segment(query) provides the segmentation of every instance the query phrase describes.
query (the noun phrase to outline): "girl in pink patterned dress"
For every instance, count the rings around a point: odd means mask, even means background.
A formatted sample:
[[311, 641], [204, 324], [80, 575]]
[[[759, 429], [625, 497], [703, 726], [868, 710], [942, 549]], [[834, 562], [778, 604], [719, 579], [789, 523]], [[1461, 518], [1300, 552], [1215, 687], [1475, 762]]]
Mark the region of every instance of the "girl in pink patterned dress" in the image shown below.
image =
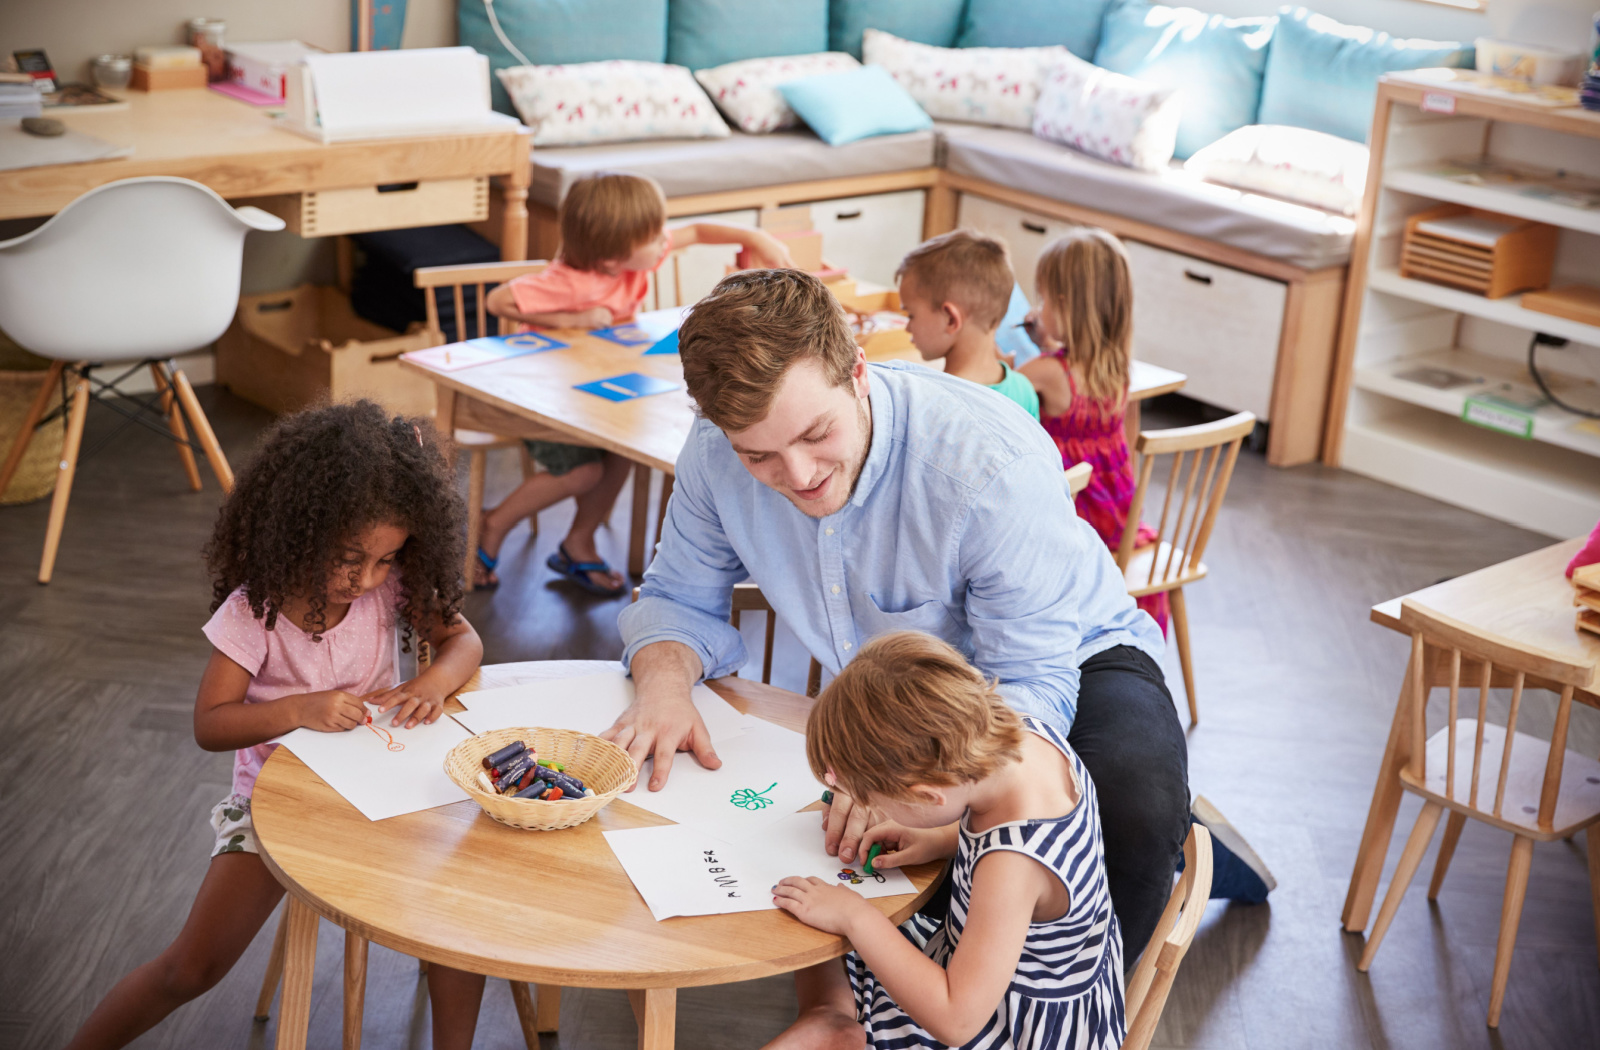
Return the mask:
[[[1036, 264], [1036, 286], [1040, 304], [1029, 317], [1028, 329], [1044, 353], [1019, 368], [1040, 393], [1040, 421], [1061, 451], [1064, 469], [1086, 461], [1093, 469], [1091, 480], [1075, 500], [1078, 514], [1090, 523], [1113, 552], [1120, 546], [1136, 484], [1124, 428], [1131, 356], [1132, 290], [1128, 259], [1120, 240], [1103, 229], [1078, 226], [1045, 247]], [[1139, 598], [1137, 603], [1166, 631], [1168, 612], [1166, 593]], [[1154, 542], [1155, 531], [1139, 521], [1136, 546]]]
[[[479, 637], [462, 617], [465, 514], [447, 458], [428, 419], [390, 418], [377, 404], [363, 401], [314, 409], [283, 419], [271, 430], [223, 505], [206, 557], [213, 577], [213, 615], [203, 630], [214, 648], [200, 682], [194, 717], [195, 741], [208, 751], [234, 751], [232, 792], [211, 810], [211, 861], [183, 929], [166, 951], [120, 980], [69, 1043], [69, 1050], [123, 1046], [225, 976], [275, 909], [284, 892], [260, 858], [250, 814], [252, 789], [277, 737], [302, 727], [324, 732], [358, 731], [371, 720], [403, 741], [406, 729], [441, 718], [445, 699], [473, 675], [483, 654]], [[429, 972], [435, 1047], [470, 1047], [484, 978], [435, 966]], [[398, 682], [397, 653], [403, 641], [426, 640], [435, 658], [416, 678]]]

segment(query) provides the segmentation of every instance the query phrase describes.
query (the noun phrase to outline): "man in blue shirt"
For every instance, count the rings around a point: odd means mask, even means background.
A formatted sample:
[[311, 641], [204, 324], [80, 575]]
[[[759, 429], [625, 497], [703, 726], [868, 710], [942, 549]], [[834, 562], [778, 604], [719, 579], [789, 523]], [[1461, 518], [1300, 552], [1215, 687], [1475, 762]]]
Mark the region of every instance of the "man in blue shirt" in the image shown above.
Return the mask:
[[[679, 333], [685, 380], [701, 414], [679, 458], [660, 546], [636, 601], [619, 619], [637, 700], [607, 733], [638, 762], [653, 755], [652, 791], [666, 783], [677, 750], [689, 750], [708, 769], [721, 765], [688, 696], [694, 682], [735, 672], [747, 661], [740, 634], [728, 624], [733, 584], [750, 578], [815, 658], [835, 673], [874, 635], [911, 628], [940, 637], [967, 655], [1015, 708], [1065, 728], [1099, 788], [1111, 891], [1131, 963], [1145, 944], [1165, 904], [1190, 821], [1184, 737], [1156, 658], [1165, 643], [1155, 623], [1135, 606], [1105, 545], [1072, 508], [1056, 447], [1037, 423], [999, 394], [923, 367], [899, 363], [867, 365], [833, 296], [814, 278], [798, 271], [755, 270], [731, 275], [697, 305]], [[827, 847], [849, 863], [870, 816], [840, 796], [829, 814]]]

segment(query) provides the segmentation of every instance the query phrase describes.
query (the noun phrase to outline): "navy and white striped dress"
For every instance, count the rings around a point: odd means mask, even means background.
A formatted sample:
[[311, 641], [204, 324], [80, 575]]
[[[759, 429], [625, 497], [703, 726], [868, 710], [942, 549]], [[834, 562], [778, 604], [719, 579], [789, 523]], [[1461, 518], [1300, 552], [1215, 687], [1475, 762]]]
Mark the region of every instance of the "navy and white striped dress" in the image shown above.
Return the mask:
[[[1080, 789], [1080, 803], [1065, 817], [1004, 823], [981, 833], [970, 832], [963, 817], [958, 848], [950, 875], [952, 888], [948, 917], [941, 926], [916, 914], [900, 930], [941, 966], [947, 966], [960, 939], [968, 911], [974, 868], [983, 855], [999, 850], [1020, 852], [1036, 859], [1059, 877], [1070, 895], [1068, 911], [1058, 919], [1030, 925], [1015, 976], [992, 1018], [966, 1048], [1071, 1048], [1075, 1050], [1116, 1050], [1126, 1034], [1121, 936], [1109, 895], [1095, 788], [1079, 758], [1056, 729], [1024, 715], [1024, 727], [1058, 747], [1069, 761]], [[856, 952], [846, 956], [847, 970], [870, 1048], [944, 1047], [896, 1004]]]

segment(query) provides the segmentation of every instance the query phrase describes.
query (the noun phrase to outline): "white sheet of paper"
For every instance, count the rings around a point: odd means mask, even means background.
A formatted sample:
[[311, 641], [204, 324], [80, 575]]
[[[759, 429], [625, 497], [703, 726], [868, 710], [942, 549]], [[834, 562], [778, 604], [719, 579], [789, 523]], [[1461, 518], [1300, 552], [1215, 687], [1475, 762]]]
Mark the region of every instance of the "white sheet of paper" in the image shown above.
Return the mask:
[[[277, 739], [371, 821], [458, 802], [470, 797], [450, 780], [442, 768], [448, 751], [471, 735], [447, 715], [430, 725], [418, 725], [409, 729], [388, 726], [395, 712], [380, 713], [370, 704], [376, 722], [341, 733], [326, 733], [300, 728]], [[404, 750], [389, 750], [390, 738]]]
[[729, 841], [687, 824], [602, 832], [657, 921], [672, 917], [743, 912], [774, 908], [770, 887], [788, 876], [815, 877], [847, 885], [870, 898], [915, 892], [915, 886], [898, 870], [879, 871], [875, 876], [863, 876], [858, 867], [845, 866], [825, 852], [818, 813], [797, 813], [752, 835]]
[[305, 60], [314, 78], [318, 111], [322, 126], [330, 132], [363, 131], [456, 124], [467, 128], [499, 122], [491, 110], [487, 61], [471, 48], [465, 46], [307, 55]]
[[[477, 734], [510, 727], [561, 728], [598, 735], [613, 724], [634, 699], [634, 681], [619, 671], [570, 678], [526, 682], [516, 685], [461, 694], [459, 699], [468, 710], [457, 717]], [[699, 684], [690, 694], [715, 745], [739, 735], [753, 722], [708, 687]]]
[[736, 841], [757, 830], [771, 825], [819, 799], [824, 788], [812, 775], [805, 753], [804, 735], [756, 719], [741, 735], [715, 745], [723, 766], [716, 770], [706, 770], [689, 753], [676, 756], [667, 784], [659, 792], [647, 789], [654, 762], [647, 759], [639, 775], [638, 786], [622, 799], [682, 824], [695, 824], [713, 834]]

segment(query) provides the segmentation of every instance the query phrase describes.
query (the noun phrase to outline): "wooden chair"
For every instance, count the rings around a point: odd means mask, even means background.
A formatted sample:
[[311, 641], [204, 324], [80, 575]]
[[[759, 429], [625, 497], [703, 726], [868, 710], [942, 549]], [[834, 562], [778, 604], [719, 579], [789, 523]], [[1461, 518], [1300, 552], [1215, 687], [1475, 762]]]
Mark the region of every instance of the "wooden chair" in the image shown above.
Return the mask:
[[[542, 261], [519, 261], [498, 263], [457, 265], [417, 268], [413, 282], [424, 294], [428, 330], [435, 334], [438, 345], [499, 333], [498, 319], [487, 313], [485, 302], [488, 292], [500, 284], [522, 275], [541, 272], [548, 263]], [[537, 469], [519, 437], [457, 427], [452, 436], [456, 447], [467, 452], [469, 458], [468, 543], [464, 570], [467, 590], [472, 591], [482, 524], [482, 516], [488, 451], [512, 448], [520, 450], [523, 478], [529, 478]], [[441, 318], [440, 297], [452, 308], [449, 332]], [[537, 517], [529, 518], [532, 535], [537, 536]]]
[[[1136, 446], [1140, 461], [1138, 483], [1115, 559], [1134, 598], [1164, 592], [1170, 593], [1171, 619], [1179, 654], [1192, 725], [1199, 723], [1183, 587], [1207, 576], [1207, 569], [1201, 560], [1234, 469], [1241, 444], [1254, 428], [1255, 416], [1245, 411], [1224, 419], [1190, 427], [1140, 433]], [[1154, 542], [1136, 548], [1138, 526], [1158, 457], [1171, 454], [1172, 462]], [[1170, 515], [1176, 501], [1176, 516]]]
[[[742, 612], [762, 612], [766, 614], [762, 677], [763, 684], [770, 684], [775, 640], [776, 614], [756, 584], [746, 582], [734, 585], [730, 623], [736, 629], [740, 628]], [[809, 665], [806, 696], [816, 697], [820, 690], [821, 666], [813, 656]], [[631, 600], [637, 601], [640, 595], [640, 587], [634, 587]]]
[[1125, 1014], [1129, 1019], [1128, 1033], [1120, 1050], [1147, 1050], [1162, 1013], [1180, 963], [1188, 951], [1208, 901], [1212, 879], [1212, 848], [1210, 834], [1204, 826], [1193, 823], [1184, 847], [1185, 867], [1178, 879], [1161, 918], [1126, 987]]
[[[1368, 971], [1445, 810], [1450, 812], [1427, 897], [1436, 900], [1467, 817], [1513, 833], [1486, 1023], [1498, 1027], [1535, 841], [1555, 841], [1586, 829], [1588, 868], [1596, 912], [1596, 933], [1600, 937], [1600, 811], [1600, 760], [1565, 748], [1575, 687], [1587, 683], [1590, 668], [1516, 646], [1406, 600], [1401, 603], [1401, 623], [1412, 633], [1412, 657], [1407, 685], [1412, 753], [1400, 776], [1402, 787], [1425, 801], [1406, 844], [1357, 967]], [[1549, 742], [1516, 730], [1526, 686], [1558, 693], [1553, 731]], [[1448, 680], [1447, 723], [1430, 737], [1425, 736], [1428, 681]], [[1510, 687], [1511, 694], [1505, 727], [1487, 722], [1490, 689]], [[1463, 676], [1477, 688], [1477, 717], [1458, 717]]]
[[1074, 498], [1086, 488], [1092, 476], [1092, 466], [1086, 462], [1080, 462], [1064, 471], [1064, 479], [1067, 485], [1069, 496]]

